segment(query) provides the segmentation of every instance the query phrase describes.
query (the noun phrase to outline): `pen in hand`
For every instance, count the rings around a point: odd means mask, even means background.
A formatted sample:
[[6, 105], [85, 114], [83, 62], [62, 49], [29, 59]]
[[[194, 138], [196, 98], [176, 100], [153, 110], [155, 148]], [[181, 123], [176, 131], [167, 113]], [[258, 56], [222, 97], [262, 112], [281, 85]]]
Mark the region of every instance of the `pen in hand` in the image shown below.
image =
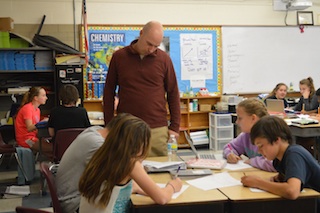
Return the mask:
[[227, 145], [230, 150], [231, 154], [234, 154], [231, 144], [230, 143]]
[[176, 179], [178, 176], [179, 171], [181, 167], [182, 166], [179, 166], [176, 172], [174, 179]]

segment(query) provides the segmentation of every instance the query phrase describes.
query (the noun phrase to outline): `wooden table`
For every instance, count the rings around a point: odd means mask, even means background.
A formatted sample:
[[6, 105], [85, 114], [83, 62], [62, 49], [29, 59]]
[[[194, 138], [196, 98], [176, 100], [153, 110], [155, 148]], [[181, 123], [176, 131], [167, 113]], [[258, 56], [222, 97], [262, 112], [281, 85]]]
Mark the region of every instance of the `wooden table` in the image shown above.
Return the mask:
[[[235, 213], [240, 212], [251, 213], [263, 213], [278, 212], [285, 213], [302, 212], [309, 213], [316, 212], [317, 208], [317, 200], [320, 196], [320, 193], [315, 191], [311, 189], [304, 189], [300, 196], [297, 200], [289, 200], [281, 197], [277, 195], [272, 194], [268, 192], [252, 192], [249, 188], [241, 186], [233, 186], [231, 187], [219, 188], [220, 191], [227, 196], [230, 200], [226, 208], [228, 212]], [[269, 179], [270, 177], [275, 175], [275, 173], [272, 173], [259, 170], [260, 171], [252, 171], [246, 172], [246, 175], [257, 175], [264, 178]], [[235, 178], [241, 180], [239, 179], [243, 176], [243, 172], [229, 172], [230, 175]]]
[[[289, 125], [293, 138], [293, 143], [294, 143], [302, 145], [312, 153], [315, 158], [319, 161], [320, 161], [320, 149], [319, 145], [320, 139], [319, 141], [320, 133], [320, 124], [301, 125], [297, 124], [293, 124]], [[305, 138], [304, 142], [301, 138]], [[309, 141], [308, 138], [312, 138]], [[300, 136], [300, 141], [299, 139]]]
[[[131, 195], [132, 211], [135, 213], [137, 212], [142, 213], [161, 213], [167, 213], [174, 212], [172, 213], [181, 212], [193, 212], [210, 213], [215, 212], [213, 213], [225, 212], [224, 208], [228, 200], [228, 198], [224, 195], [217, 189], [213, 190], [204, 191], [193, 186], [189, 186], [187, 190], [180, 195], [177, 199], [172, 199], [168, 204], [164, 205], [158, 205], [149, 197], [142, 196], [138, 195]], [[172, 177], [167, 173], [160, 173], [158, 174], [150, 174], [151, 178], [157, 183], [167, 183]]]
[[104, 126], [105, 125], [104, 120], [98, 119], [100, 120], [96, 119], [90, 119], [90, 121], [91, 125], [98, 126]]

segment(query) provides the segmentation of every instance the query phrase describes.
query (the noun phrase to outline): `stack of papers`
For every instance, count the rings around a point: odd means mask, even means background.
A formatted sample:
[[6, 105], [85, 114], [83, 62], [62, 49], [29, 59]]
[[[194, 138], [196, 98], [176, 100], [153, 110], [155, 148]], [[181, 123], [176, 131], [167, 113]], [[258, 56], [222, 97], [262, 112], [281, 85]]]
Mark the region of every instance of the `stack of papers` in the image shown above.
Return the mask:
[[30, 195], [30, 186], [28, 185], [20, 186], [12, 185], [14, 186], [9, 186], [6, 188], [5, 195], [4, 197], [6, 198], [17, 196], [26, 196]]
[[307, 125], [312, 124], [316, 124], [320, 123], [316, 120], [308, 118], [303, 118], [301, 119], [295, 119], [291, 121], [293, 125], [294, 124]]
[[173, 170], [178, 170], [179, 166], [181, 170], [186, 169], [186, 164], [182, 161], [173, 161], [161, 162], [144, 160], [142, 163], [144, 167], [145, 170], [150, 173], [151, 172], [169, 172]]
[[192, 140], [194, 145], [210, 144], [209, 143], [209, 139], [207, 135], [206, 131], [198, 131], [194, 132], [190, 132], [190, 136]]

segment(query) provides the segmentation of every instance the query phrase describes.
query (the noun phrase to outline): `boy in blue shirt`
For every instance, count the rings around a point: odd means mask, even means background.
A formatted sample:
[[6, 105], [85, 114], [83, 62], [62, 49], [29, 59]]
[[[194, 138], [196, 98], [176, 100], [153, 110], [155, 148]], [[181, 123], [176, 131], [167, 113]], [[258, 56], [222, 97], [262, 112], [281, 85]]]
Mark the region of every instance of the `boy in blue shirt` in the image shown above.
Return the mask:
[[267, 116], [260, 119], [251, 129], [251, 141], [257, 146], [260, 153], [269, 160], [273, 160], [273, 164], [278, 173], [279, 174], [269, 180], [265, 180], [257, 176], [245, 176], [240, 179], [244, 186], [258, 188], [273, 193], [285, 198], [294, 200], [298, 198], [302, 189], [305, 188], [310, 188], [320, 192], [320, 167], [318, 163], [306, 149], [299, 145], [291, 145], [292, 141], [291, 131], [283, 119], [273, 116]]

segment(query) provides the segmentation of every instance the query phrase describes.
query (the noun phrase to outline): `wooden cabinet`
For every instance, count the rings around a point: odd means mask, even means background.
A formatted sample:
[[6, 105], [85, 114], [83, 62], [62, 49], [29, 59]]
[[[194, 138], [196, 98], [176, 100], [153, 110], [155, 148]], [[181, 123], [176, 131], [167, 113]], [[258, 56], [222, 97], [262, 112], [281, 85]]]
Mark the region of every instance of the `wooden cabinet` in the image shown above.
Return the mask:
[[42, 115], [46, 115], [50, 113], [51, 108], [55, 106], [57, 97], [55, 81], [56, 82], [54, 63], [54, 51], [46, 48], [34, 47], [28, 48], [0, 48], [0, 97], [1, 107], [0, 111], [5, 111], [9, 110], [12, 103], [13, 103], [11, 99], [12, 93], [20, 104], [25, 91], [11, 91], [9, 90], [25, 87], [40, 86], [46, 88], [48, 99], [46, 104], [40, 107]]
[[[220, 96], [210, 96], [206, 97], [184, 97], [180, 98], [181, 115], [180, 130], [180, 136], [178, 142], [180, 148], [186, 147], [190, 147], [189, 146], [182, 131], [187, 131], [188, 133], [198, 131], [205, 130], [209, 130], [209, 113], [215, 111], [211, 109], [216, 103], [220, 101]], [[84, 100], [84, 106], [87, 111], [103, 111], [102, 100], [96, 99], [90, 100]], [[189, 107], [190, 103], [193, 102], [193, 98], [198, 100], [198, 111], [190, 112]], [[170, 116], [168, 113], [168, 120]]]
[[94, 99], [90, 100], [86, 99], [83, 104], [84, 108], [86, 108], [87, 111], [96, 111], [103, 112], [103, 108], [102, 101], [101, 99]]
[[[180, 136], [178, 142], [180, 148], [186, 147], [190, 147], [189, 146], [187, 142], [183, 133], [183, 131], [187, 131], [188, 133], [197, 131], [206, 130], [209, 128], [209, 113], [214, 111], [213, 107], [216, 103], [220, 101], [220, 96], [206, 96], [204, 97], [184, 97], [180, 98], [181, 115], [180, 130]], [[190, 111], [191, 106], [190, 103], [195, 99], [197, 99], [198, 105], [198, 111]]]

